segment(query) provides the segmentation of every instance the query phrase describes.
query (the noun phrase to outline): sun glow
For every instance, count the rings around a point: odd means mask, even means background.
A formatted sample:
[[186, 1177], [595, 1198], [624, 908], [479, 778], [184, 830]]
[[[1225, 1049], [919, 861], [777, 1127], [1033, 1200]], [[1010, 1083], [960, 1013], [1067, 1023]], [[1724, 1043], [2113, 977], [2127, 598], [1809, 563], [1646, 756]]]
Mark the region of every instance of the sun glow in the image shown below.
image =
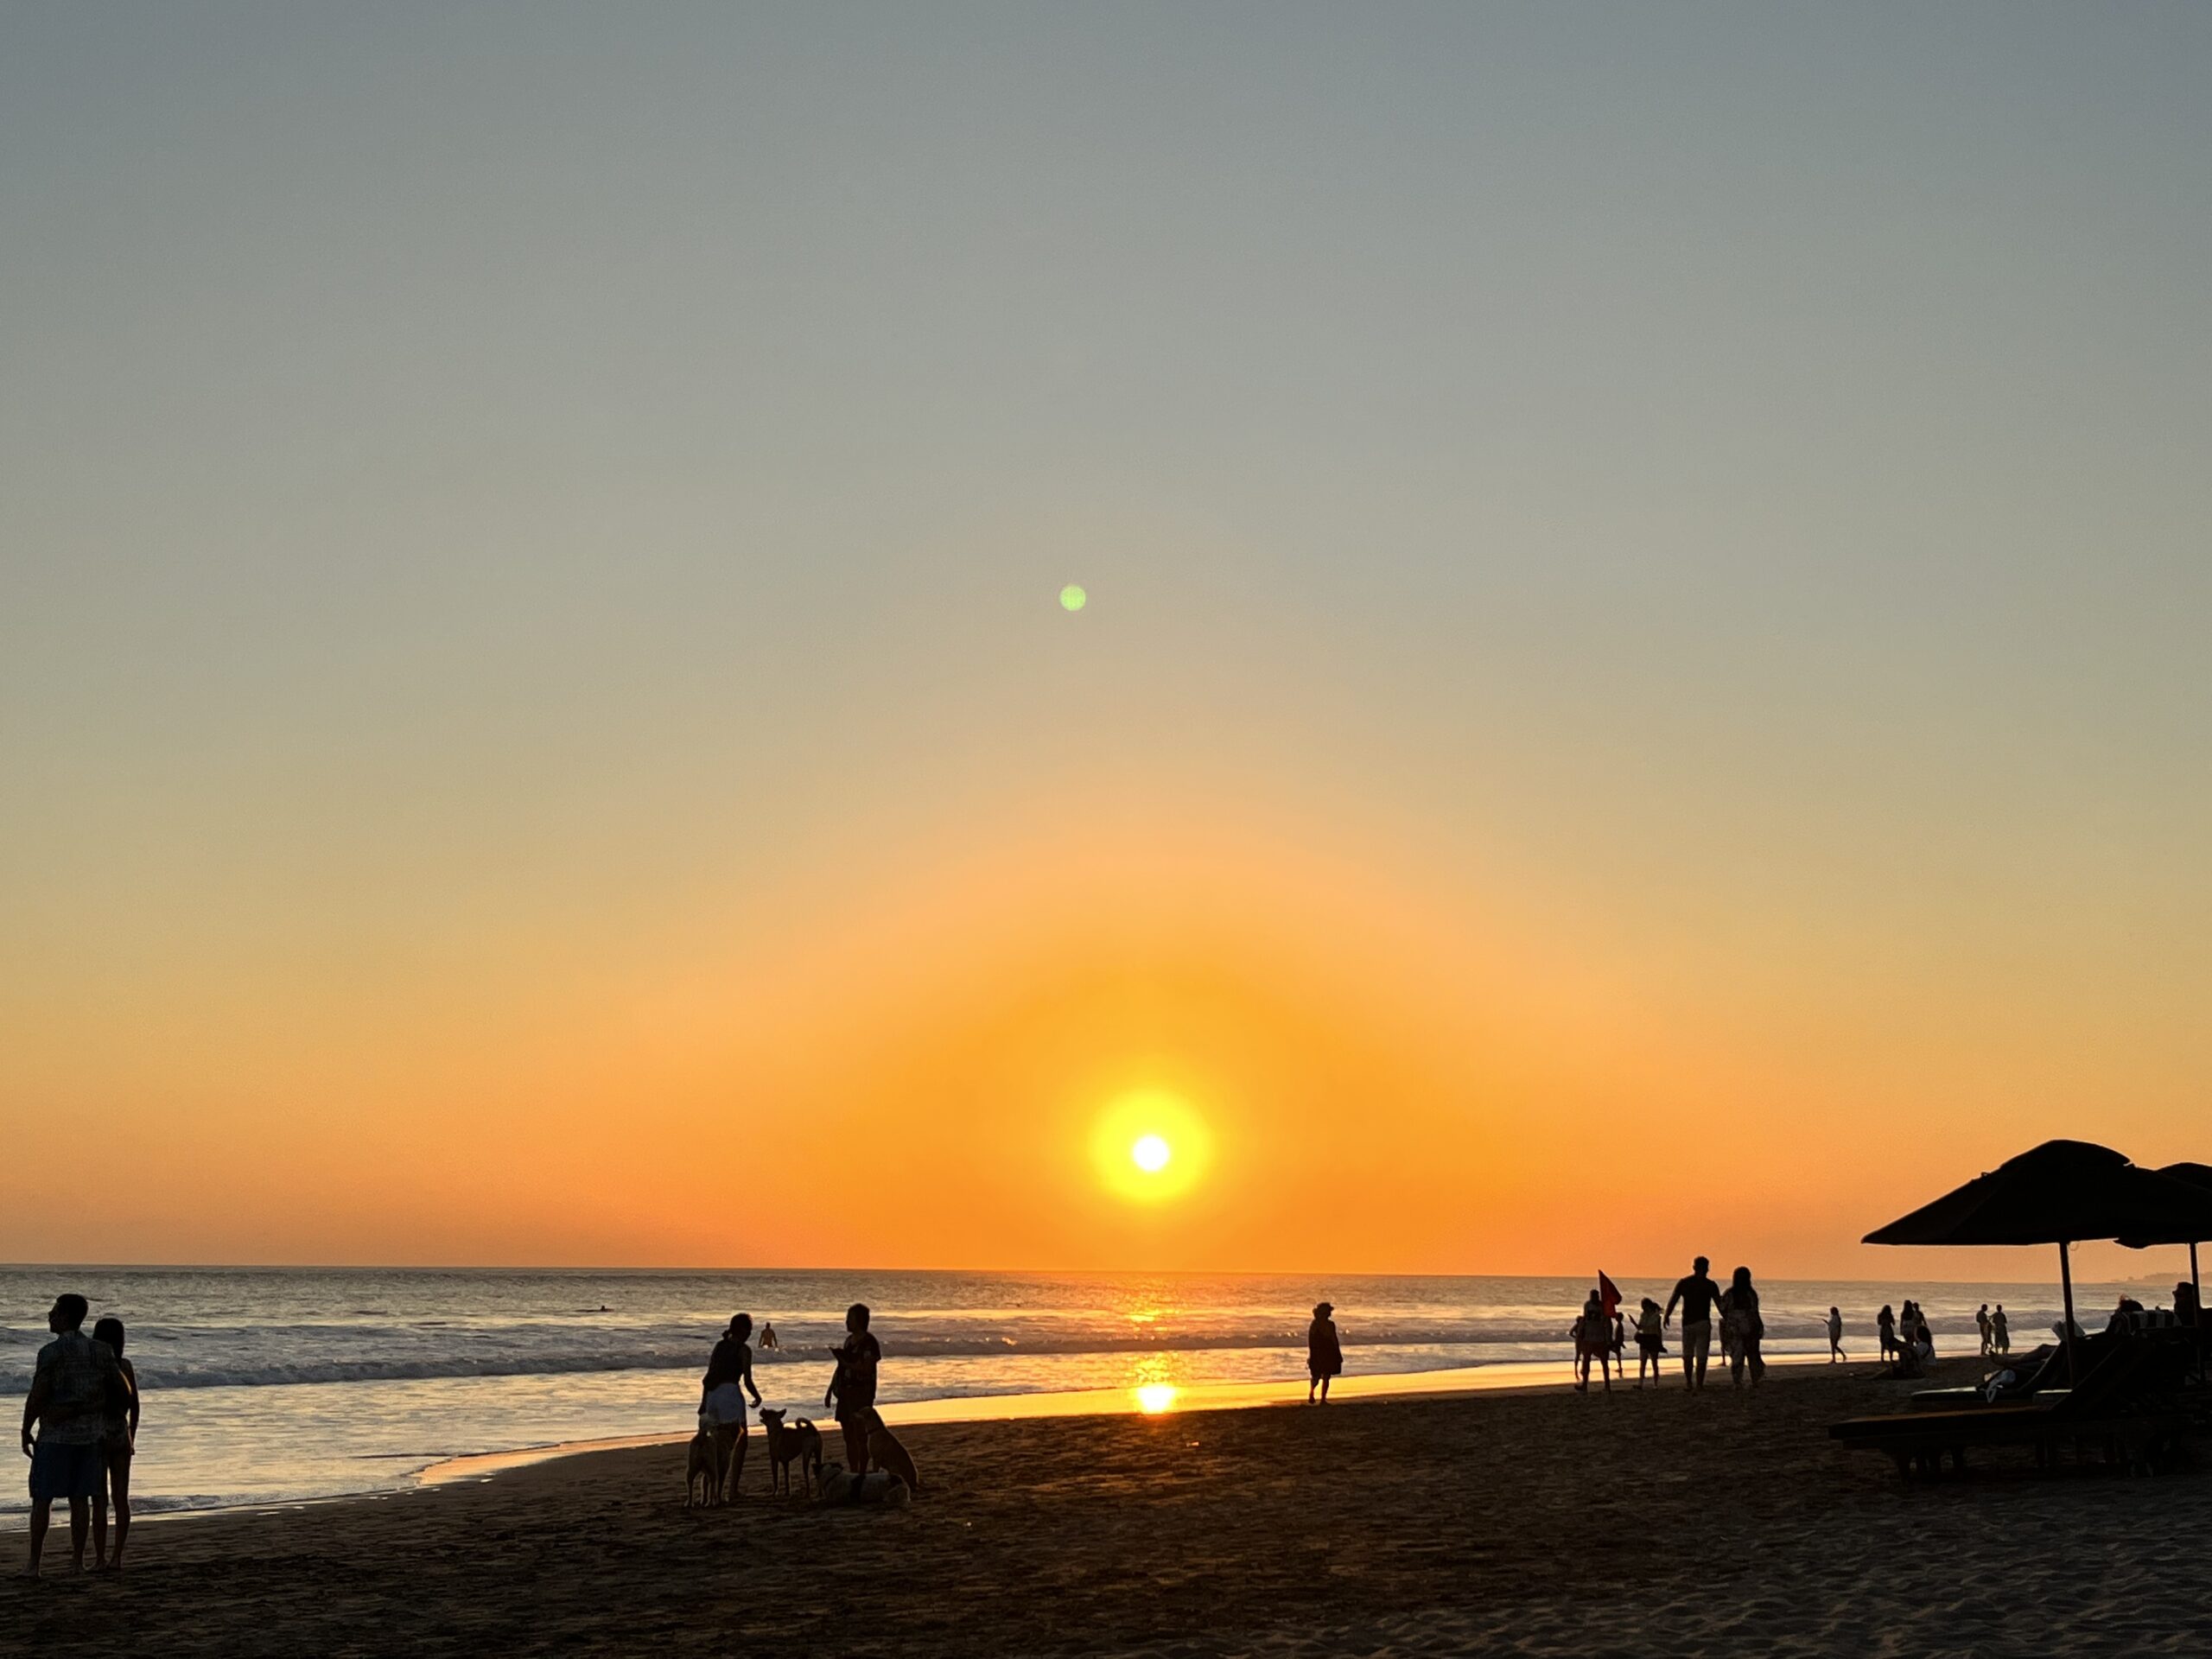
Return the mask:
[[1154, 1383], [1137, 1387], [1133, 1392], [1140, 1411], [1147, 1414], [1160, 1414], [1171, 1411], [1180, 1392], [1176, 1386], [1166, 1383]]
[[1204, 1173], [1211, 1155], [1211, 1138], [1204, 1122], [1183, 1097], [1164, 1090], [1145, 1089], [1119, 1096], [1094, 1125], [1090, 1147], [1093, 1161], [1103, 1184], [1117, 1196], [1141, 1204], [1159, 1203], [1187, 1193]]

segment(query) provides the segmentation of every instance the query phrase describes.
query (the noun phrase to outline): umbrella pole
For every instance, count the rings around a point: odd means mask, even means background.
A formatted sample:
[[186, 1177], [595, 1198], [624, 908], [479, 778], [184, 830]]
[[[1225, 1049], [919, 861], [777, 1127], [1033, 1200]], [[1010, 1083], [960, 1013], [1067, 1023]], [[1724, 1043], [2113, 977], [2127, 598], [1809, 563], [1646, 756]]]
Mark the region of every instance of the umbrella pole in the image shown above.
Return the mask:
[[2069, 1389], [2078, 1382], [2075, 1351], [2074, 1305], [2069, 1257], [2069, 1243], [2065, 1241], [2060, 1241], [2063, 1317], [2063, 1339], [2066, 1353]]
[[2195, 1295], [2196, 1324], [2195, 1336], [2199, 1363], [2200, 1383], [2204, 1381], [2207, 1374], [2207, 1333], [2205, 1314], [2203, 1307], [2198, 1257], [2198, 1242], [2192, 1240], [2189, 1246], [2192, 1287]]

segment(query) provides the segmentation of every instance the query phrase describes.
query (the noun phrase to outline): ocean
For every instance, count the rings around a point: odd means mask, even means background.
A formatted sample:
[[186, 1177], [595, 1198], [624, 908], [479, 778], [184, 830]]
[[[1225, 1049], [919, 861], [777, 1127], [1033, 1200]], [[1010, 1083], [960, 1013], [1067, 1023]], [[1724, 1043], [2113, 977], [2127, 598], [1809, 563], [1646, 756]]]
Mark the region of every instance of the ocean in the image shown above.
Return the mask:
[[[868, 1301], [884, 1349], [880, 1397], [886, 1404], [1096, 1390], [1100, 1410], [1128, 1409], [1136, 1389], [1154, 1403], [1182, 1388], [1279, 1382], [1302, 1397], [1306, 1327], [1313, 1302], [1334, 1302], [1349, 1375], [1402, 1374], [1560, 1360], [1589, 1280], [1485, 1277], [987, 1274], [863, 1271], [426, 1270], [30, 1267], [0, 1268], [0, 1395], [24, 1395], [54, 1295], [72, 1289], [124, 1321], [144, 1400], [133, 1508], [141, 1514], [290, 1503], [404, 1488], [448, 1459], [596, 1440], [690, 1432], [708, 1350], [734, 1312], [774, 1325], [782, 1350], [757, 1352], [756, 1376], [767, 1403], [818, 1416], [830, 1367], [820, 1351], [841, 1338], [846, 1306]], [[2058, 1317], [2056, 1286], [1980, 1283], [1889, 1286], [1778, 1281], [1761, 1286], [1770, 1354], [1825, 1352], [1821, 1325], [1831, 1304], [1844, 1309], [1853, 1357], [1871, 1357], [1875, 1309], [1913, 1295], [1929, 1310], [1941, 1352], [1972, 1351], [1979, 1303], [2005, 1303], [2017, 1350], [2031, 1346]], [[0, 1525], [22, 1526], [28, 1497], [20, 1478], [0, 1491]], [[1615, 1275], [1630, 1306], [1672, 1282]], [[2082, 1285], [2077, 1306], [2109, 1307], [2112, 1287]]]

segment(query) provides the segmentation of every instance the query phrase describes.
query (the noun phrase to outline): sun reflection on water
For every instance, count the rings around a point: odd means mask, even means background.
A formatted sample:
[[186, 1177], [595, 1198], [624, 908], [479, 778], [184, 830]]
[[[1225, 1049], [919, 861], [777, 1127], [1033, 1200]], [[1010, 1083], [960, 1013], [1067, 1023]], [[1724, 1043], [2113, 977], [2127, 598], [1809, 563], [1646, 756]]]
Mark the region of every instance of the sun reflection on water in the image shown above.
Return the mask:
[[1147, 1414], [1160, 1414], [1173, 1409], [1182, 1390], [1174, 1378], [1178, 1369], [1173, 1357], [1158, 1354], [1138, 1360], [1134, 1368], [1132, 1393], [1139, 1410]]

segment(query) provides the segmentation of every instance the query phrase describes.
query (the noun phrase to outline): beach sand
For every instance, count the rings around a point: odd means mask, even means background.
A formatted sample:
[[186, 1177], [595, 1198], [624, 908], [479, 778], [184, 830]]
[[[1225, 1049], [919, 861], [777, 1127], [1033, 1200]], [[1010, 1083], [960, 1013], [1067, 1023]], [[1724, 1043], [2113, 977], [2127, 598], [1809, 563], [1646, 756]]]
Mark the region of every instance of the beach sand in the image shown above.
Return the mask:
[[1908, 1385], [1872, 1379], [1861, 1366], [1779, 1372], [1757, 1394], [1542, 1391], [1217, 1412], [918, 1426], [905, 1432], [929, 1486], [908, 1512], [817, 1508], [766, 1496], [766, 1460], [755, 1439], [741, 1503], [724, 1512], [683, 1510], [682, 1446], [638, 1446], [556, 1459], [468, 1484], [278, 1513], [194, 1517], [143, 1528], [130, 1575], [0, 1587], [0, 1649], [50, 1653], [143, 1647], [166, 1654], [792, 1653], [924, 1656], [1337, 1654], [2118, 1655], [2212, 1652], [2212, 1472], [2130, 1479], [2101, 1472], [2037, 1477], [2019, 1463], [1908, 1489], [1884, 1459], [1837, 1450], [1822, 1431], [1836, 1417], [1897, 1404]]

